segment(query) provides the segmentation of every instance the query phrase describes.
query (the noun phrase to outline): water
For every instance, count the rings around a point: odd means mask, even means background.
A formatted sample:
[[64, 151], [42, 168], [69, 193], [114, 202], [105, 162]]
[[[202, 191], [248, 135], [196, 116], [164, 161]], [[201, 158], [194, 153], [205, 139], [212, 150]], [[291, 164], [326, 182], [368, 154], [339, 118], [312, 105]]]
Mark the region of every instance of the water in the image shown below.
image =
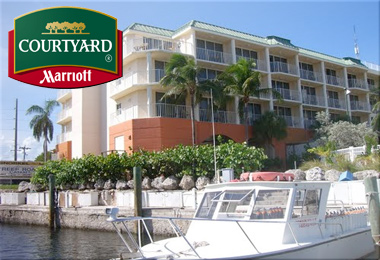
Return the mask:
[[42, 226], [15, 225], [0, 223], [0, 260], [13, 259], [26, 259], [30, 260], [37, 259], [106, 259], [117, 258], [121, 252], [128, 252], [116, 232], [107, 232], [88, 230], [62, 229], [55, 231], [50, 230], [50, 228]]

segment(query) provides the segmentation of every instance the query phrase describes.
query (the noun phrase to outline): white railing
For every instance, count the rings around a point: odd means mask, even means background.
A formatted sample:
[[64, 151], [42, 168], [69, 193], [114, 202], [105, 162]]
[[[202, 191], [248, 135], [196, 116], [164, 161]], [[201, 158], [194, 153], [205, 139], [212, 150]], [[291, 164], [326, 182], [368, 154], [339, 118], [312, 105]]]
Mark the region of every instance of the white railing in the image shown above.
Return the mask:
[[64, 142], [71, 141], [72, 139], [71, 134], [72, 136], [72, 132], [65, 132], [67, 133], [62, 133], [58, 135], [57, 136], [57, 144], [64, 143]]
[[346, 109], [346, 103], [343, 101], [338, 99], [328, 98], [328, 106], [332, 108], [345, 109]]
[[72, 111], [71, 107], [68, 107], [64, 109], [59, 112], [57, 116], [57, 122], [59, 122], [67, 118], [72, 116]]
[[277, 61], [275, 62], [270, 62], [271, 73], [272, 72], [278, 72], [290, 74], [295, 75], [299, 74], [298, 73], [298, 67], [294, 65], [283, 62], [279, 62]]
[[[254, 68], [254, 69], [262, 71], [267, 71], [267, 68], [265, 60], [253, 59], [256, 65]], [[236, 61], [237, 61], [242, 58], [247, 60], [251, 60], [250, 58], [238, 55], [236, 57]]]
[[343, 78], [329, 75], [326, 75], [326, 83], [330, 85], [339, 86], [344, 86], [344, 82]]
[[299, 101], [301, 101], [299, 94], [300, 93], [296, 90], [292, 90], [280, 88], [275, 88], [275, 90], [279, 92], [284, 100]]
[[325, 101], [323, 96], [312, 95], [304, 94], [303, 92], [302, 99], [304, 104], [306, 104], [318, 106], [325, 106]]
[[279, 116], [284, 118], [286, 122], [288, 127], [296, 128], [300, 127], [300, 118], [298, 117], [289, 116], [279, 115]]
[[367, 67], [372, 70], [379, 71], [380, 71], [380, 65], [364, 61], [362, 63]]
[[[366, 147], [364, 144], [363, 146], [353, 147], [352, 146], [348, 148], [340, 149], [336, 150], [335, 153], [339, 154], [343, 154], [348, 161], [349, 159], [352, 163], [358, 155], [364, 155], [366, 152]], [[377, 147], [371, 149], [372, 153], [373, 152], [376, 150], [380, 150], [380, 145], [375, 146]]]
[[110, 85], [110, 92], [111, 96], [122, 91], [127, 89], [132, 86], [136, 84], [144, 84], [148, 83], [147, 75], [147, 71], [134, 71], [126, 73], [121, 79], [120, 79], [113, 81]]
[[370, 106], [367, 102], [357, 101], [352, 101], [351, 100], [350, 105], [351, 110], [359, 111], [363, 111], [370, 112]]
[[202, 48], [197, 48], [196, 58], [201, 60], [205, 60], [213, 62], [228, 64], [232, 64], [232, 54], [218, 51], [210, 50]]
[[57, 93], [57, 100], [58, 100], [64, 96], [72, 92], [72, 90], [70, 89], [60, 89]]
[[[218, 110], [214, 111], [214, 122], [217, 123], [224, 123], [235, 124], [236, 122], [236, 113], [231, 111], [227, 111]], [[212, 114], [211, 109], [199, 109], [200, 122], [201, 121], [208, 122], [212, 122]]]
[[110, 115], [110, 123], [111, 125], [115, 125], [126, 121], [138, 118], [138, 111], [139, 107], [137, 106], [132, 106], [128, 108], [121, 109], [115, 112]]
[[321, 73], [307, 70], [300, 69], [300, 77], [303, 79], [314, 81], [322, 82], [323, 81]]
[[166, 39], [154, 38], [139, 38], [135, 39], [129, 39], [124, 43], [124, 47], [123, 54], [125, 58], [128, 55], [133, 52], [138, 52], [152, 50], [158, 50], [176, 53], [191, 54], [193, 53], [192, 49], [193, 49], [192, 44], [187, 42], [181, 41], [175, 41]]
[[356, 89], [362, 89], [366, 90], [368, 89], [367, 85], [365, 81], [360, 79], [348, 79], [348, 87], [351, 89], [355, 88]]
[[179, 105], [160, 103], [156, 103], [156, 116], [159, 117], [179, 118], [190, 119], [191, 117], [191, 107], [189, 106], [183, 105]]

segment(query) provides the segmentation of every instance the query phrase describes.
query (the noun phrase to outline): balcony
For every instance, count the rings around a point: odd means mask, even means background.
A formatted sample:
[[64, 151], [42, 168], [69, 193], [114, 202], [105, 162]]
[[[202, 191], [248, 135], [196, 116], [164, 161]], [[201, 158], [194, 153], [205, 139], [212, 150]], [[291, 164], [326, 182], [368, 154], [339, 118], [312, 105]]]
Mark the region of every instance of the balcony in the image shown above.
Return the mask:
[[179, 105], [160, 103], [156, 103], [156, 116], [158, 117], [162, 117], [177, 118], [190, 119], [191, 117], [191, 107], [189, 106], [183, 105]]
[[319, 82], [323, 82], [322, 74], [317, 72], [306, 70], [300, 69], [300, 76], [301, 78], [306, 80]]
[[298, 70], [297, 66], [289, 64], [284, 62], [275, 61], [270, 63], [271, 72], [289, 74], [297, 76], [298, 75], [297, 68]]
[[[249, 113], [248, 116], [248, 124], [250, 125], [254, 125], [254, 122], [258, 120], [260, 118], [261, 118], [262, 115], [261, 114], [257, 114]], [[241, 119], [241, 123], [244, 124], [244, 119], [245, 118]]]
[[313, 126], [316, 125], [317, 121], [318, 120], [312, 119], [310, 119], [304, 118], [304, 127], [305, 129], [309, 129]]
[[57, 124], [64, 124], [72, 120], [72, 111], [71, 107], [68, 107], [59, 112], [57, 116]]
[[65, 103], [64, 102], [72, 97], [72, 90], [70, 89], [60, 89], [57, 94], [57, 101], [61, 103]]
[[193, 44], [181, 41], [175, 41], [166, 39], [154, 38], [138, 38], [136, 39], [128, 39], [124, 47], [123, 54], [124, 58], [130, 54], [135, 52], [154, 51], [162, 51], [175, 53], [192, 54]]
[[372, 111], [370, 109], [370, 105], [368, 103], [360, 101], [351, 101], [350, 104], [351, 111], [360, 111], [368, 112]]
[[197, 59], [209, 61], [219, 63], [228, 64], [232, 64], [232, 54], [218, 51], [210, 50], [202, 48], [197, 48], [196, 51], [197, 51], [196, 56]]
[[144, 84], [148, 83], [147, 75], [147, 71], [134, 71], [126, 73], [122, 78], [121, 78], [110, 83], [110, 96], [115, 99], [118, 98], [124, 94], [128, 89], [134, 85], [139, 84]]
[[115, 112], [110, 115], [110, 123], [111, 125], [115, 125], [126, 121], [138, 118], [138, 106], [132, 106], [132, 107], [121, 109]]
[[338, 99], [328, 98], [328, 107], [333, 108], [342, 109], [346, 109], [346, 104], [345, 102]]
[[292, 90], [280, 88], [275, 88], [275, 90], [279, 92], [284, 100], [292, 101], [296, 101], [300, 102], [301, 101], [299, 93], [297, 90]]
[[287, 116], [283, 115], [279, 115], [279, 116], [284, 118], [286, 122], [288, 127], [296, 128], [300, 128], [301, 127], [300, 122], [300, 121], [299, 117]]
[[72, 132], [64, 132], [66, 133], [62, 133], [58, 135], [57, 136], [57, 144], [63, 143], [69, 141], [73, 140], [72, 139]]
[[[221, 123], [236, 124], [236, 113], [231, 111], [216, 110], [215, 112], [214, 110], [214, 122], [217, 123]], [[212, 113], [211, 109], [199, 109], [200, 121], [207, 122], [212, 122]]]
[[326, 75], [326, 82], [327, 84], [335, 86], [339, 86], [343, 87], [344, 86], [344, 82], [343, 78], [338, 77], [329, 75]]
[[364, 80], [356, 79], [348, 79], [348, 85], [349, 89], [355, 89], [368, 90], [368, 88], [366, 82]]
[[[267, 70], [267, 66], [265, 60], [254, 59], [254, 61], [256, 65], [256, 66], [253, 68], [257, 70], [266, 72]], [[237, 61], [242, 58], [248, 60], [249, 60], [251, 59], [243, 56], [237, 55], [236, 58]]]
[[316, 106], [325, 106], [325, 104], [324, 97], [322, 96], [313, 95], [303, 94], [302, 98], [303, 104], [311, 105]]

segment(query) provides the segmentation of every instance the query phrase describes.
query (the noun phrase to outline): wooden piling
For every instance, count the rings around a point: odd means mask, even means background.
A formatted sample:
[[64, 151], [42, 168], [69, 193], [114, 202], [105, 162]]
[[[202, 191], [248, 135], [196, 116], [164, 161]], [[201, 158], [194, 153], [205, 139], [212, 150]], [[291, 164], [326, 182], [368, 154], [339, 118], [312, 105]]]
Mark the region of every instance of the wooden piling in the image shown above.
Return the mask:
[[380, 245], [380, 204], [378, 188], [377, 183], [377, 178], [375, 177], [368, 177], [364, 179], [364, 183], [366, 195], [368, 196], [368, 201], [369, 219], [371, 227], [372, 236], [374, 240], [377, 245]]
[[49, 178], [49, 224], [50, 228], [54, 229], [55, 223], [55, 176], [52, 174], [50, 174], [48, 178]]
[[[142, 217], [142, 185], [141, 168], [139, 167], [134, 167], [133, 170], [134, 191], [134, 216], [137, 217]], [[135, 224], [135, 230], [138, 237], [137, 237], [140, 247], [142, 244], [142, 225], [141, 221], [137, 221]]]

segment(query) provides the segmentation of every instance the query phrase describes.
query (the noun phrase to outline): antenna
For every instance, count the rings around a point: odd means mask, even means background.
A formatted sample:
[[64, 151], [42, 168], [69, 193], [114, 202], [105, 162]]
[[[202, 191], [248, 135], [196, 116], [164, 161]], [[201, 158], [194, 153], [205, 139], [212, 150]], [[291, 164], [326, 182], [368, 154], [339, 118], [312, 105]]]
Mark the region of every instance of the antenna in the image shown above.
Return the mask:
[[360, 60], [359, 48], [358, 46], [356, 34], [356, 29], [354, 25], [354, 50], [356, 57], [356, 58]]

